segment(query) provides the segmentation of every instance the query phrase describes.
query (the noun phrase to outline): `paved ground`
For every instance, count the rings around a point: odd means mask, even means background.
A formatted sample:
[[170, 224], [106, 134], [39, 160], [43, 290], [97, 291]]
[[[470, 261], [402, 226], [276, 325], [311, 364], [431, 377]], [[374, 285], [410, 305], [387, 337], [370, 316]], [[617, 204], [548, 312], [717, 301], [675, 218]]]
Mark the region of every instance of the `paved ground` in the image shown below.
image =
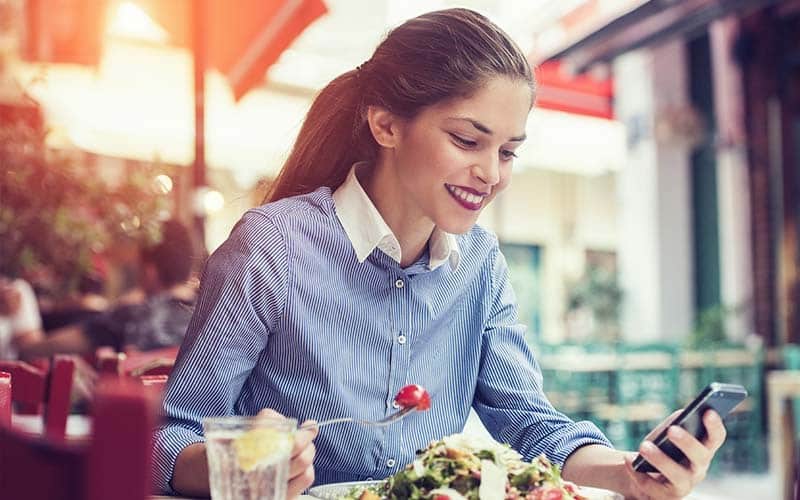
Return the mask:
[[737, 474], [735, 475], [724, 475], [707, 479], [697, 487], [696, 494], [692, 496], [698, 500], [780, 500], [779, 490], [776, 478], [769, 474]]

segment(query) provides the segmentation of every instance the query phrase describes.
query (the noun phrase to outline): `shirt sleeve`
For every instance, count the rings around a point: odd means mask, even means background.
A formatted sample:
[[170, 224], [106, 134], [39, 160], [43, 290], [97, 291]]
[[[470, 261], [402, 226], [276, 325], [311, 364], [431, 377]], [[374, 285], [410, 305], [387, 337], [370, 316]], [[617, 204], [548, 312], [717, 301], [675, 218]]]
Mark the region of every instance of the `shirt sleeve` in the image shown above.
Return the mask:
[[13, 335], [17, 335], [31, 331], [41, 329], [41, 318], [35, 294], [30, 285], [25, 281], [17, 279], [11, 282], [20, 295], [20, 306], [18, 311], [10, 318]]
[[491, 283], [491, 297], [488, 304], [488, 313], [482, 340], [482, 356], [473, 406], [486, 427], [496, 440], [508, 443], [529, 461], [543, 453], [553, 462], [563, 465], [569, 455], [579, 447], [590, 444], [612, 445], [595, 425], [588, 421], [576, 422], [554, 409], [544, 394], [541, 371], [525, 338], [525, 326], [518, 321], [516, 300], [509, 280], [506, 262], [501, 252], [495, 247], [492, 258]]
[[210, 416], [234, 415], [234, 405], [272, 330], [283, 313], [288, 287], [288, 253], [284, 238], [276, 226], [262, 214], [252, 211], [244, 215], [224, 244], [209, 258], [201, 280], [202, 284], [192, 318], [166, 389], [163, 410], [164, 423], [154, 433], [154, 485], [161, 491], [172, 493], [171, 482], [176, 458], [187, 445], [203, 441], [201, 419]]

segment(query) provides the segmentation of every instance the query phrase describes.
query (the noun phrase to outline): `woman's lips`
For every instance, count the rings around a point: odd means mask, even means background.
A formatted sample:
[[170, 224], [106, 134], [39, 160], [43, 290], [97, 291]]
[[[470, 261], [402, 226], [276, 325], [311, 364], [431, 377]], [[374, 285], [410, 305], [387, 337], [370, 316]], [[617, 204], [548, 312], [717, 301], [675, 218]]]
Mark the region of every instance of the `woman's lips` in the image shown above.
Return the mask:
[[446, 188], [448, 192], [460, 205], [469, 210], [476, 211], [480, 209], [487, 194], [483, 194], [469, 188], [464, 188], [457, 186], [446, 184]]

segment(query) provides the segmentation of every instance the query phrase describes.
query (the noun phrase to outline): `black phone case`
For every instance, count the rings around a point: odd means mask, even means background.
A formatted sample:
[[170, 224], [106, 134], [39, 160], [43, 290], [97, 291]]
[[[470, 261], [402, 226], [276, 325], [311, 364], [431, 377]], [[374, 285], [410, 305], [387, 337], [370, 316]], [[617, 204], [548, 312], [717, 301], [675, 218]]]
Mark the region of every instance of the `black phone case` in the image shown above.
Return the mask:
[[[702, 441], [707, 435], [705, 427], [702, 421], [702, 415], [709, 409], [713, 409], [724, 419], [728, 413], [747, 397], [747, 390], [741, 385], [713, 382], [704, 388], [692, 402], [653, 440], [654, 444], [674, 460], [679, 463], [685, 464], [687, 460], [686, 456], [667, 438], [667, 431], [670, 425], [678, 425]], [[641, 472], [660, 472], [644, 459], [641, 455], [637, 455], [633, 463], [634, 470]]]

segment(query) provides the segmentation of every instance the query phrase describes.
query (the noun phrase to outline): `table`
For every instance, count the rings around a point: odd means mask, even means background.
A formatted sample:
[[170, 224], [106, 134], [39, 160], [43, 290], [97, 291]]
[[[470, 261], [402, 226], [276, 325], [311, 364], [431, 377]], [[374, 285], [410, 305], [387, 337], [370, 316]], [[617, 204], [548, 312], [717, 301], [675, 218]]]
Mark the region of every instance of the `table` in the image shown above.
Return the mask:
[[[67, 439], [82, 439], [91, 435], [91, 417], [84, 415], [68, 415], [67, 420], [65, 435]], [[28, 415], [12, 414], [12, 426], [20, 429], [31, 434], [42, 435], [44, 427], [43, 417], [40, 415]]]
[[[156, 495], [148, 498], [148, 500], [195, 500], [197, 499], [186, 497], [164, 496]], [[297, 498], [300, 500], [317, 500], [316, 498], [308, 495], [302, 495]]]
[[780, 370], [767, 373], [767, 395], [769, 415], [770, 443], [770, 468], [774, 469], [778, 484], [777, 491], [783, 492], [783, 498], [792, 498], [794, 481], [797, 472], [794, 464], [795, 428], [790, 405], [794, 397], [800, 398], [800, 371], [794, 370]]

